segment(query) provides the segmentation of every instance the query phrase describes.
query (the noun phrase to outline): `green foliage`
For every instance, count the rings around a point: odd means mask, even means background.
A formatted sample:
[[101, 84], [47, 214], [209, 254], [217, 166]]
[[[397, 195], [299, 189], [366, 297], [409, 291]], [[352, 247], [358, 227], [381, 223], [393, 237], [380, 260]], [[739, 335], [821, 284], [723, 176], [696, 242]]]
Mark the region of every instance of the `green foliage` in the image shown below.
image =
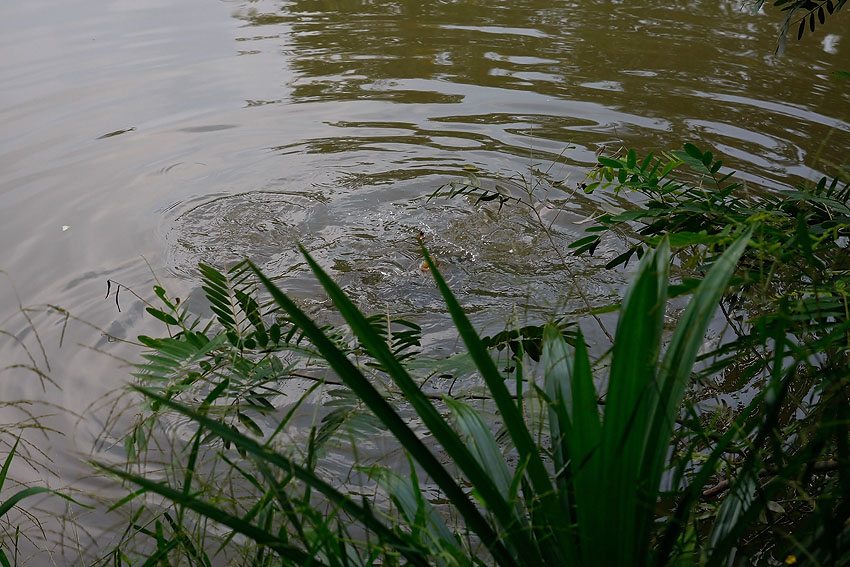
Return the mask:
[[[169, 338], [140, 338], [149, 349], [137, 375], [146, 405], [138, 426], [127, 436], [128, 467], [100, 466], [139, 488], [119, 504], [129, 507], [144, 495], [160, 495], [171, 505], [137, 507], [133, 524], [110, 558], [132, 565], [139, 558], [206, 565], [219, 551], [239, 564], [332, 565], [410, 564], [465, 565], [726, 565], [738, 559], [841, 564], [850, 554], [850, 510], [845, 501], [850, 473], [848, 446], [848, 246], [850, 242], [850, 185], [845, 173], [776, 194], [754, 194], [738, 183], [713, 154], [688, 143], [682, 150], [640, 159], [634, 151], [602, 158], [583, 187], [585, 191], [637, 192], [644, 197], [633, 209], [603, 215], [572, 248], [575, 254], [591, 253], [610, 232], [634, 240], [627, 251], [609, 262], [610, 269], [639, 257], [639, 268], [622, 304], [613, 348], [599, 361], [593, 361], [579, 326], [561, 319], [545, 325], [527, 325], [480, 338], [424, 248], [424, 255], [466, 350], [457, 359], [430, 359], [420, 346], [421, 328], [409, 319], [363, 314], [305, 251], [306, 260], [347, 326], [320, 326], [257, 268], [245, 262], [225, 272], [201, 265], [202, 284], [215, 319], [203, 325], [160, 288], [154, 290], [163, 306], [147, 310], [170, 327]], [[756, 392], [748, 403], [733, 410], [706, 413], [686, 400], [703, 385], [728, 374]], [[170, 421], [191, 423], [191, 439], [173, 446], [174, 457], [156, 480], [133, 463], [164, 436]], [[425, 392], [430, 377], [471, 371], [488, 389], [479, 406]], [[449, 186], [447, 195], [534, 206], [502, 189], [486, 190], [472, 178]], [[707, 348], [703, 338], [718, 305], [736, 337], [714, 349]], [[383, 455], [405, 455], [409, 466], [388, 465], [360, 449], [377, 440], [388, 445]], [[691, 295], [671, 335], [667, 321], [667, 298]], [[340, 453], [353, 462], [349, 472], [338, 472]], [[495, 359], [500, 351], [510, 353], [506, 368]]]
[[[850, 280], [850, 178], [845, 170], [811, 184], [766, 194], [751, 192], [732, 180], [732, 173], [723, 173], [722, 161], [690, 144], [680, 151], [640, 160], [631, 151], [624, 157], [600, 158], [586, 191], [637, 192], [644, 197], [634, 209], [600, 216], [590, 236], [572, 243], [576, 254], [589, 252], [611, 232], [634, 243], [607, 264], [611, 269], [668, 242], [673, 246], [682, 283], [674, 286], [673, 294], [690, 293], [706, 270], [732, 242], [732, 234], [745, 229], [752, 230], [752, 244], [739, 263], [721, 301], [724, 317], [734, 339], [701, 355], [703, 380], [713, 381], [724, 375], [738, 377], [732, 388], [762, 387], [764, 379], [771, 382], [765, 402], [775, 413], [771, 427], [758, 426], [746, 437], [751, 459], [745, 462], [729, 453], [723, 460], [744, 484], [729, 494], [742, 508], [754, 507], [762, 512], [744, 512], [728, 503], [716, 511], [718, 525], [735, 524], [736, 528], [725, 528], [725, 550], [731, 549], [746, 531], [741, 517], [757, 522], [760, 513], [770, 515], [769, 523], [790, 530], [789, 526], [807, 526], [817, 532], [812, 526], [824, 515], [843, 527], [848, 517], [833, 480], [813, 477], [813, 463], [825, 470], [844, 468], [847, 463], [840, 454], [848, 421], [823, 418], [845, 411], [850, 362], [850, 311], [847, 291]], [[836, 558], [846, 555], [845, 530], [839, 529], [829, 534]], [[770, 536], [750, 536], [753, 548], [765, 547], [776, 532], [770, 529]], [[718, 535], [709, 543], [720, 546]], [[764, 481], [765, 471], [771, 471], [770, 480]]]
[[[756, 517], [773, 509], [790, 482], [812, 478], [800, 455], [781, 447], [772, 455], [760, 450], [777, 439], [778, 414], [797, 369], [782, 362], [793, 350], [786, 349], [784, 319], [770, 331], [777, 352], [768, 386], [719, 438], [699, 425], [676, 426], [685, 394], [705, 331], [754, 231], [736, 234], [697, 287], [666, 348], [662, 348], [671, 250], [666, 239], [646, 254], [623, 303], [601, 413], [591, 358], [579, 329], [567, 344], [563, 328], [550, 324], [541, 328], [542, 369], [529, 385], [547, 412], [547, 434], [538, 441], [492, 357], [493, 342], [482, 342], [425, 250], [424, 254], [459, 332], [501, 416], [494, 424], [469, 405], [446, 396], [437, 402], [424, 394], [387, 327], [362, 314], [309, 255], [304, 256], [356, 338], [356, 345], [340, 340], [341, 332], [321, 328], [255, 267], [254, 272], [274, 302], [264, 313], [288, 317], [305, 346], [319, 356], [358, 400], [403, 449], [410, 460], [408, 476], [375, 463], [356, 466], [395, 507], [395, 513], [378, 499], [359, 497], [322, 470], [321, 447], [334, 435], [311, 428], [303, 453], [262, 437], [264, 427], [234, 427], [213, 411], [223, 400], [238, 397], [226, 378], [193, 407], [168, 388], [138, 388], [151, 405], [189, 418], [196, 428], [189, 446], [189, 464], [182, 477], [163, 483], [134, 472], [101, 465], [104, 469], [141, 487], [134, 495], [153, 492], [174, 503], [177, 512], [161, 511], [152, 525], [136, 531], [153, 539], [162, 557], [177, 551], [206, 565], [201, 546], [184, 543], [189, 510], [195, 526], [211, 521], [255, 542], [252, 564], [268, 564], [272, 550], [283, 564], [303, 565], [433, 564], [446, 565], [502, 564], [659, 565], [687, 563], [725, 564]], [[706, 531], [696, 519], [707, 486], [721, 464], [730, 464], [729, 455], [741, 455], [741, 444], [756, 449], [735, 463], [727, 496], [711, 515], [715, 526]], [[228, 464], [245, 485], [238, 504], [198, 485], [203, 455]], [[826, 428], [820, 420], [812, 427], [817, 443], [806, 445], [806, 456], [819, 455], [829, 439], [846, 433], [846, 419]], [[375, 387], [381, 375], [402, 393], [403, 405]], [[671, 500], [675, 511], [665, 522], [657, 522], [658, 503]], [[428, 434], [428, 443], [411, 426], [410, 411]], [[291, 410], [273, 428], [285, 432], [291, 424]], [[684, 456], [669, 461], [672, 446], [686, 446]], [[666, 470], [673, 475], [672, 492], [662, 490]], [[826, 492], [822, 514], [838, 502]], [[495, 437], [493, 429], [503, 428], [508, 438]], [[232, 349], [245, 343], [220, 339]], [[812, 553], [828, 549], [813, 541]], [[763, 484], [764, 469], [775, 479]], [[611, 545], [611, 533], [617, 533], [617, 545]], [[151, 343], [158, 350], [168, 343]]]
[[[831, 178], [823, 177], [816, 184], [762, 194], [747, 191], [732, 179], [733, 173], [721, 174], [722, 161], [688, 143], [684, 149], [656, 158], [651, 154], [639, 162], [631, 151], [626, 158], [601, 158], [586, 187], [587, 192], [603, 190], [637, 192], [645, 197], [638, 207], [615, 214], [605, 214], [596, 219], [597, 225], [587, 230], [592, 234], [571, 244], [575, 254], [591, 253], [606, 234], [615, 233], [634, 242], [626, 251], [609, 261], [605, 267], [613, 268], [657, 245], [665, 237], [675, 249], [684, 278], [696, 276], [731, 242], [733, 232], [753, 227], [753, 246], [744, 257], [726, 294], [730, 310], [737, 308], [753, 313], [766, 325], [777, 312], [780, 301], [785, 298], [796, 322], [788, 329], [801, 341], [841, 339], [840, 328], [847, 323], [848, 253], [850, 230], [850, 178], [844, 170]], [[684, 279], [681, 290], [686, 291], [693, 285]]]
[[[0, 500], [0, 520], [4, 519], [22, 500], [41, 494], [51, 494], [57, 496], [84, 508], [92, 508], [80, 503], [64, 493], [41, 486], [29, 486], [13, 493]], [[11, 448], [0, 469], [0, 492], [7, 479], [11, 465], [16, 455], [20, 440], [19, 438]], [[0, 539], [0, 566], [11, 567], [12, 564], [6, 552], [17, 548], [17, 541], [20, 534], [20, 525], [15, 529], [16, 537], [11, 549], [7, 548], [9, 542], [4, 538]]]
[[[506, 329], [492, 336], [481, 337], [482, 342], [487, 348], [494, 349], [501, 352], [506, 349], [510, 350], [514, 359], [528, 356], [533, 362], [538, 362], [542, 353], [544, 329], [544, 325], [525, 325], [520, 327]], [[565, 339], [572, 344], [576, 335], [572, 328], [576, 323], [560, 320], [550, 323], [558, 328]]]
[[[837, 13], [845, 4], [846, 0], [777, 0], [773, 2], [773, 6], [778, 7], [785, 15], [780, 25], [777, 51], [780, 55], [784, 53], [788, 34], [791, 30], [796, 30], [797, 41], [802, 39], [808, 27], [809, 33], [814, 33], [818, 25], [824, 25], [827, 18]], [[764, 6], [764, 0], [756, 0], [752, 5], [753, 13], [757, 12]]]

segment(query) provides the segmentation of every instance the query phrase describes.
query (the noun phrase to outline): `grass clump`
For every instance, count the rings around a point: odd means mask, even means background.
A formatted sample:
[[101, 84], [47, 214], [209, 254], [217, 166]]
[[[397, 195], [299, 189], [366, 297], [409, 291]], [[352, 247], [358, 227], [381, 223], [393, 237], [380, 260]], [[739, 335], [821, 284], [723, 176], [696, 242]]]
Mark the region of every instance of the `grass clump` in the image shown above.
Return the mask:
[[[351, 335], [315, 323], [263, 273], [247, 263], [225, 274], [203, 266], [205, 289], [222, 330], [212, 335], [162, 294], [167, 310], [154, 315], [181, 329], [171, 338], [144, 341], [152, 350], [139, 376], [152, 417], [166, 410], [192, 422], [187, 467], [164, 483], [129, 469], [99, 466], [140, 488], [133, 496], [156, 494], [173, 503], [174, 511], [159, 512], [157, 542], [175, 542], [161, 551], [208, 563], [207, 548], [187, 547], [181, 536], [206, 521], [225, 527], [218, 544], [221, 549], [234, 539], [253, 542], [249, 564], [338, 565], [403, 564], [426, 565], [608, 565], [727, 564], [756, 517], [772, 508], [761, 495], [782, 490], [762, 483], [762, 446], [776, 436], [777, 413], [795, 370], [778, 358], [765, 389], [722, 436], [709, 439], [711, 449], [698, 461], [693, 458], [707, 443], [704, 432], [684, 429], [680, 408], [706, 330], [754, 231], [740, 232], [700, 282], [665, 349], [664, 329], [671, 251], [666, 239], [645, 255], [622, 306], [604, 392], [597, 392], [598, 381], [580, 330], [568, 345], [560, 328], [549, 324], [542, 330], [542, 370], [526, 373], [533, 399], [545, 409], [546, 419], [534, 426], [516, 396], [425, 250], [424, 254], [467, 350], [488, 390], [499, 421], [489, 422], [475, 408], [455, 398], [427, 396], [405, 353], [415, 335], [363, 315], [306, 251], [305, 258], [349, 327]], [[273, 411], [273, 386], [285, 378], [315, 379], [317, 369], [352, 393], [347, 414], [328, 412], [320, 425], [314, 421], [298, 449], [281, 440], [304, 396], [281, 417]], [[352, 450], [370, 436], [391, 437], [409, 461], [406, 475], [376, 463], [356, 462], [360, 490], [330, 474], [324, 460], [333, 450], [331, 440], [350, 442]], [[731, 450], [741, 453], [742, 444], [751, 447], [707, 523], [703, 494]], [[220, 469], [205, 477], [204, 455], [226, 470], [224, 478], [239, 478], [238, 494], [201, 489], [202, 478], [222, 478]], [[271, 299], [263, 307], [251, 287], [255, 277]], [[786, 353], [783, 329], [774, 329], [775, 347]], [[672, 506], [670, 515], [658, 517], [659, 506]], [[685, 456], [669, 457], [684, 442]], [[135, 447], [141, 437], [137, 431], [127, 443]]]

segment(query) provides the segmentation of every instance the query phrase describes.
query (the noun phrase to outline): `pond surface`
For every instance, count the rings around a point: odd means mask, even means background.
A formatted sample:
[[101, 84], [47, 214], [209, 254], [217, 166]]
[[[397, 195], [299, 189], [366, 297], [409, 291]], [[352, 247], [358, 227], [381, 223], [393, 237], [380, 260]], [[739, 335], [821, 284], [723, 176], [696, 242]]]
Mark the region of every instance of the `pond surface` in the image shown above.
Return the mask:
[[[830, 81], [832, 71], [848, 62], [847, 13], [775, 56], [777, 14], [748, 14], [737, 1], [642, 2], [528, 0], [378, 1], [43, 0], [5, 4], [0, 22], [0, 263], [12, 282], [0, 285], [0, 326], [29, 344], [41, 368], [40, 349], [16, 305], [55, 304], [121, 338], [164, 332], [129, 293], [103, 300], [109, 278], [149, 298], [154, 273], [173, 295], [198, 299], [197, 262], [225, 265], [247, 256], [284, 279], [284, 288], [320, 308], [324, 300], [300, 264], [294, 244], [303, 242], [367, 310], [396, 312], [417, 319], [435, 341], [449, 342], [442, 306], [429, 275], [421, 271], [416, 236], [423, 231], [449, 281], [482, 328], [499, 331], [509, 320], [541, 321], [550, 313], [583, 310], [576, 286], [598, 306], [619, 295], [627, 275], [599, 268], [620, 244], [606, 241], [593, 260], [575, 258], [568, 277], [533, 218], [520, 208], [477, 207], [465, 200], [426, 199], [441, 185], [474, 171], [492, 186], [496, 177], [513, 178], [519, 186], [558, 181], [571, 191], [548, 194], [563, 201], [569, 212], [555, 217], [556, 242], [563, 246], [583, 233], [582, 221], [606, 203], [572, 191], [601, 152], [629, 146], [643, 154], [678, 148], [687, 140], [714, 151], [754, 190], [773, 190], [820, 176], [829, 163], [842, 163], [850, 142], [848, 85]], [[127, 381], [128, 369], [107, 355], [134, 357], [137, 352], [84, 325], [45, 315], [34, 318], [57, 387], [44, 386], [33, 373], [16, 367], [0, 373], [0, 399], [50, 401], [85, 416], [47, 418], [65, 437], [48, 436], [41, 446], [67, 477], [85, 473], [76, 456], [88, 454], [110, 418], [96, 402]], [[18, 343], [5, 334], [0, 340], [4, 365], [29, 364]], [[592, 323], [586, 324], [592, 340], [605, 340]]]

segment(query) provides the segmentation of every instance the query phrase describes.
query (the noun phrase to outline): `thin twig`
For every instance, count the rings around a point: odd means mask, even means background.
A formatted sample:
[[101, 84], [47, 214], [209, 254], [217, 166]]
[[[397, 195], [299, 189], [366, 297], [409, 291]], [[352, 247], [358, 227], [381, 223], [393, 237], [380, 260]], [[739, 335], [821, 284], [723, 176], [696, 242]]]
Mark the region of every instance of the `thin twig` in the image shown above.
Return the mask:
[[[729, 489], [737, 478], [733, 477], [719, 482], [715, 485], [707, 489], [702, 492], [702, 497], [709, 498], [717, 495]], [[821, 473], [825, 473], [834, 471], [840, 469], [840, 463], [836, 461], [819, 461], [812, 464], [812, 472]], [[759, 476], [775, 476], [779, 472], [776, 470], [763, 469], [759, 471]]]

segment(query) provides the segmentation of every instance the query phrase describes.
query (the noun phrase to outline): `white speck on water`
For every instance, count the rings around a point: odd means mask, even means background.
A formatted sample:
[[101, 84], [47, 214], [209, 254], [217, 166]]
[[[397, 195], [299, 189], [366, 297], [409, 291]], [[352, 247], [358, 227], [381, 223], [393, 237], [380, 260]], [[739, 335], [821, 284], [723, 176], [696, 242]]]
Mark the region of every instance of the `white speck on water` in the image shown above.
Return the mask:
[[822, 47], [825, 52], [831, 54], [837, 54], [838, 50], [837, 45], [839, 42], [839, 36], [832, 34], [828, 34], [823, 38], [822, 43]]

